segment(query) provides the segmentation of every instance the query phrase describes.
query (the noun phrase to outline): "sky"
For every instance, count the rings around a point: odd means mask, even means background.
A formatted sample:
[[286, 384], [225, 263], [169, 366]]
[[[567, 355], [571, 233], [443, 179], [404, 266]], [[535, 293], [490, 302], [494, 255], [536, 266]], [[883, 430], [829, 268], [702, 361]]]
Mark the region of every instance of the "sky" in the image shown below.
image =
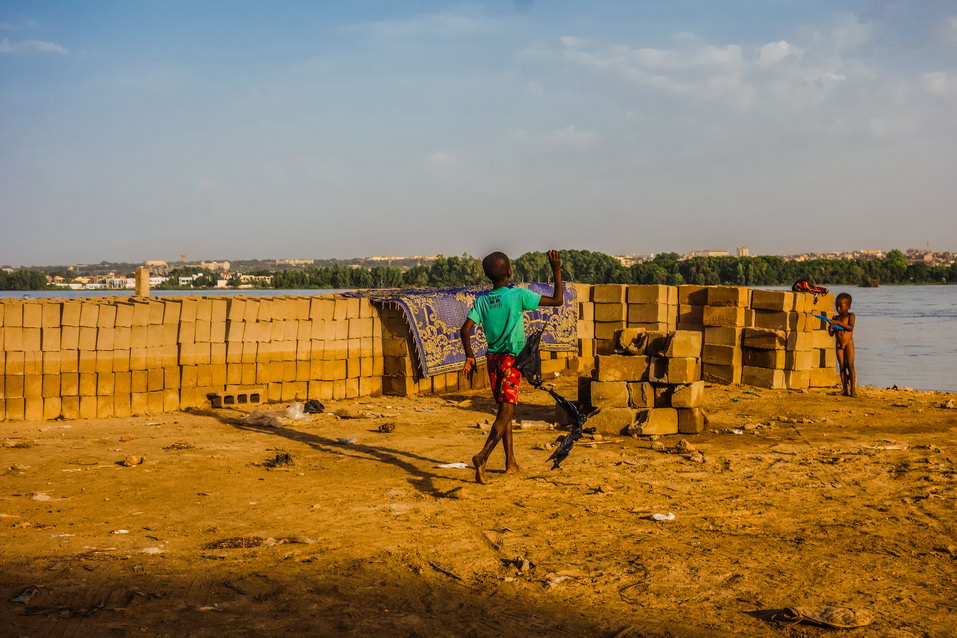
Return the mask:
[[953, 0], [595, 0], [507, 0], [462, 3], [430, 1], [36, 1], [0, 0], [0, 264], [29, 265], [160, 259], [320, 258], [389, 255], [519, 253], [552, 248], [579, 248], [621, 254], [749, 247], [754, 255], [920, 247], [957, 252], [957, 5]]

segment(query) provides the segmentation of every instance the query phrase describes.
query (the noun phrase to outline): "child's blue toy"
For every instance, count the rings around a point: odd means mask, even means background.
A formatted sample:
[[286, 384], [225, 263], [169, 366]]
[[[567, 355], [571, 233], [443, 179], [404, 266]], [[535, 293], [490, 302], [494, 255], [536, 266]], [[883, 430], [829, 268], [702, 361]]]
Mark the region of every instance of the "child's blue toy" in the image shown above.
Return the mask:
[[834, 330], [845, 331], [847, 330], [842, 326], [834, 324], [832, 320], [825, 316], [821, 315], [813, 314], [813, 316], [822, 320], [826, 321]]

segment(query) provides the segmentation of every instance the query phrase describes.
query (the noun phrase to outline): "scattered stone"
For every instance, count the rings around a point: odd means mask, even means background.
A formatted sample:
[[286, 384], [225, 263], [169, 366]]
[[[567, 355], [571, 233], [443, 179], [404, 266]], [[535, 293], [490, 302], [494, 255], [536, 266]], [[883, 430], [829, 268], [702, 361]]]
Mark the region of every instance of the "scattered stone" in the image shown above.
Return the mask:
[[501, 559], [504, 565], [507, 566], [514, 567], [519, 573], [525, 573], [534, 567], [534, 564], [524, 557], [520, 556], [511, 559]]
[[42, 492], [37, 492], [39, 493], [34, 493], [30, 496], [31, 500], [36, 501], [49, 501], [53, 498], [47, 494]]
[[243, 537], [231, 537], [211, 542], [203, 545], [203, 549], [209, 550], [243, 548], [241, 549], [260, 547], [265, 543], [266, 539], [256, 536], [247, 536]]
[[175, 442], [171, 444], [164, 447], [163, 449], [168, 451], [179, 450], [184, 450], [191, 449], [195, 446], [187, 442]]
[[396, 424], [391, 422], [381, 424], [378, 428], [378, 431], [382, 433], [393, 433], [396, 428]]
[[263, 462], [262, 466], [270, 468], [289, 466], [295, 465], [295, 461], [291, 455], [287, 453], [280, 453]]
[[120, 461], [120, 465], [127, 467], [135, 466], [144, 463], [144, 458], [140, 456], [129, 455], [124, 460]]
[[941, 403], [939, 407], [945, 409], [957, 409], [957, 403], [955, 403], [954, 399], [950, 399], [945, 402]]
[[360, 419], [368, 417], [367, 413], [357, 408], [343, 407], [335, 409], [334, 413], [339, 417], [343, 419]]
[[141, 550], [141, 553], [148, 554], [160, 554], [164, 553], [164, 549], [157, 547], [149, 547]]

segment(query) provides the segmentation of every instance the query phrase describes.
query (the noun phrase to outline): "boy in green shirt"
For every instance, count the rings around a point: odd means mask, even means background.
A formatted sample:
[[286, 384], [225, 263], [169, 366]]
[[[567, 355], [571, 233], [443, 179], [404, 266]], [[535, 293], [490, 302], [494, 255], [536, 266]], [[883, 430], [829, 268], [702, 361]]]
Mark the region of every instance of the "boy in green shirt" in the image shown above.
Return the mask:
[[470, 380], [476, 365], [470, 334], [477, 323], [483, 326], [488, 344], [487, 361], [492, 393], [499, 406], [497, 416], [482, 450], [472, 458], [477, 482], [486, 485], [485, 467], [490, 454], [499, 441], [504, 439], [507, 475], [520, 470], [514, 458], [512, 432], [512, 421], [518, 396], [521, 374], [514, 366], [515, 358], [525, 346], [525, 328], [523, 312], [542, 306], [559, 306], [564, 304], [559, 252], [551, 249], [547, 254], [554, 275], [554, 291], [552, 297], [544, 297], [530, 290], [509, 286], [512, 270], [509, 259], [504, 253], [494, 252], [483, 259], [483, 270], [492, 283], [492, 290], [477, 297], [460, 332], [466, 359], [463, 371]]

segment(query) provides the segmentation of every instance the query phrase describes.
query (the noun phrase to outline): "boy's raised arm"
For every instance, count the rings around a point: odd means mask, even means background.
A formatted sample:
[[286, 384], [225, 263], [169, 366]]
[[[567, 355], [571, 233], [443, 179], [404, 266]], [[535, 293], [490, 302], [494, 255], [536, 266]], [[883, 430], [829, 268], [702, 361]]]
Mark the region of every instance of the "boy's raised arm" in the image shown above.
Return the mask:
[[548, 250], [547, 255], [553, 272], [554, 286], [554, 291], [552, 297], [542, 297], [539, 304], [541, 306], [561, 306], [564, 302], [564, 291], [561, 273], [561, 259], [559, 251], [553, 250]]

